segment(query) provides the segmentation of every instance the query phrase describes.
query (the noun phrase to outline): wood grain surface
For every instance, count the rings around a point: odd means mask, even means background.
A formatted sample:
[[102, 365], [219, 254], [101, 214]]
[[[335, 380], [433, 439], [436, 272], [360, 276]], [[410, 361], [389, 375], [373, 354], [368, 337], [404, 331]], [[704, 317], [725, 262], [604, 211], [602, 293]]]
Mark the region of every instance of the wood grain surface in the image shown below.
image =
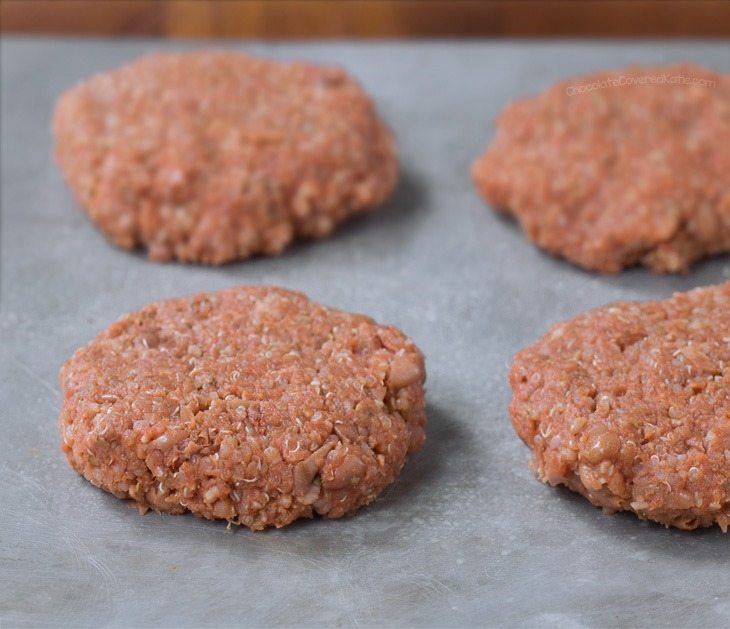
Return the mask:
[[211, 37], [247, 37], [283, 39], [330, 38], [376, 38], [475, 37], [480, 36], [513, 37], [720, 37], [730, 35], [730, 2], [723, 0], [572, 0], [547, 1], [531, 0], [41, 0], [1, 0], [0, 5], [0, 26], [3, 33], [117, 36]]

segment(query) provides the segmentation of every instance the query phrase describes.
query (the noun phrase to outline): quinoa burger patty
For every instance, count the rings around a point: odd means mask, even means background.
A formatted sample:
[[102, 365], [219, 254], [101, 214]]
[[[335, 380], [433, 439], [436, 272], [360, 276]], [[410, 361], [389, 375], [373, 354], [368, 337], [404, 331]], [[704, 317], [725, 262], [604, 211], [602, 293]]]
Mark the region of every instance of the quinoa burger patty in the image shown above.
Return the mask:
[[202, 52], [149, 55], [116, 70], [95, 76], [61, 95], [54, 116], [55, 156], [75, 196], [96, 225], [119, 247], [147, 247], [150, 259], [220, 264], [260, 254], [277, 254], [296, 237], [323, 238], [348, 216], [384, 201], [396, 187], [397, 164], [392, 134], [379, 118], [370, 97], [340, 68], [295, 62], [270, 61], [235, 52]]
[[426, 419], [423, 388], [425, 373], [423, 356], [413, 342], [395, 327], [378, 325], [368, 317], [329, 309], [309, 301], [303, 294], [272, 287], [240, 287], [219, 292], [157, 302], [120, 319], [75, 353], [62, 367], [60, 375], [63, 399], [60, 421], [62, 448], [71, 466], [92, 483], [145, 509], [171, 513], [192, 512], [202, 517], [227, 519], [256, 530], [271, 526], [281, 527], [301, 517], [324, 516], [337, 519], [372, 501], [399, 473], [408, 455], [422, 447]]
[[628, 509], [648, 520], [688, 530], [718, 524], [725, 532], [730, 524], [730, 283], [675, 294], [669, 300], [613, 304], [576, 317], [555, 326], [536, 343], [517, 354], [509, 377], [513, 392], [510, 410], [516, 432], [533, 451], [533, 465], [542, 480], [553, 485], [563, 484], [610, 512]]
[[579, 77], [558, 83], [540, 95], [510, 103], [500, 116], [495, 137], [488, 150], [476, 160], [471, 171], [479, 192], [496, 210], [512, 214], [519, 220], [528, 238], [544, 249], [589, 270], [610, 273], [639, 264], [660, 272], [683, 272], [701, 258], [730, 251], [730, 77], [691, 64], [653, 67], [636, 67]]

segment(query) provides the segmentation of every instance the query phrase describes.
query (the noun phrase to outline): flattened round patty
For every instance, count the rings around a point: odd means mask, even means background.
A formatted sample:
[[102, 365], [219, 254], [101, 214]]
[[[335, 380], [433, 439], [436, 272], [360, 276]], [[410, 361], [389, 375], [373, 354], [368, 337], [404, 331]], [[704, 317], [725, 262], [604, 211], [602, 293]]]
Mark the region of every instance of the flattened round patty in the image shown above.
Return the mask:
[[635, 67], [565, 80], [538, 96], [514, 102], [501, 113], [492, 145], [473, 165], [472, 174], [481, 195], [499, 211], [516, 215], [529, 239], [552, 254], [562, 256], [587, 270], [612, 273], [639, 263], [659, 272], [681, 272], [703, 257], [730, 251], [730, 77], [694, 65]]
[[688, 530], [718, 524], [725, 532], [730, 524], [730, 283], [677, 294], [665, 301], [614, 304], [582, 315], [553, 327], [540, 341], [518, 353], [509, 376], [513, 392], [511, 407], [512, 421], [519, 436], [534, 451], [533, 465], [542, 480], [553, 485], [563, 484], [609, 511], [629, 510], [646, 519]]
[[62, 447], [72, 467], [94, 484], [120, 497], [136, 501], [141, 508], [173, 513], [189, 511], [206, 518], [222, 518], [256, 529], [283, 526], [298, 518], [316, 515], [339, 518], [374, 500], [398, 475], [408, 454], [420, 449], [425, 438], [424, 359], [415, 344], [396, 328], [377, 324], [366, 316], [345, 313], [314, 304], [302, 294], [272, 287], [240, 287], [220, 292], [158, 302], [121, 318], [64, 364], [60, 376], [64, 399], [60, 419]]
[[393, 137], [362, 88], [340, 68], [294, 62], [288, 63], [265, 60], [234, 52], [197, 52], [184, 54], [160, 54], [144, 57], [120, 69], [94, 77], [65, 93], [58, 102], [54, 122], [57, 161], [80, 204], [103, 232], [117, 245], [126, 248], [147, 247], [150, 259], [219, 264], [260, 254], [278, 254], [294, 237], [323, 238], [348, 216], [384, 201], [393, 191], [398, 173]]

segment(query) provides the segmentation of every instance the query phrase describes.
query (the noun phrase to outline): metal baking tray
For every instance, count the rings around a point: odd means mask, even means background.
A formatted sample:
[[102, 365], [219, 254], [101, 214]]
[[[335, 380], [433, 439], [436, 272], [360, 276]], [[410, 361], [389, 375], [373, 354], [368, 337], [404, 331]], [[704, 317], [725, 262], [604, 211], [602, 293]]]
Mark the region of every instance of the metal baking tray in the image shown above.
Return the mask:
[[[1, 139], [0, 435], [0, 625], [41, 627], [346, 625], [597, 627], [675, 625], [730, 626], [730, 538], [716, 529], [686, 533], [642, 522], [630, 514], [608, 516], [569, 491], [543, 486], [527, 468], [528, 452], [512, 431], [507, 409], [511, 394], [505, 377], [515, 351], [539, 337], [552, 323], [613, 300], [663, 298], [676, 291], [730, 279], [728, 256], [701, 263], [688, 275], [669, 277], [638, 269], [614, 277], [592, 275], [546, 255], [527, 242], [513, 222], [494, 215], [477, 196], [469, 178], [470, 163], [492, 136], [494, 118], [506, 102], [576, 73], [636, 63], [691, 61], [730, 72], [727, 42], [569, 43], [482, 42], [464, 43], [214, 43], [277, 58], [297, 58], [341, 64], [366, 86], [397, 135], [403, 175], [397, 194], [385, 207], [349, 222], [327, 241], [299, 244], [279, 257], [258, 259], [217, 268], [148, 262], [143, 255], [114, 249], [78, 209], [53, 162], [50, 117], [59, 92], [86, 76], [114, 67], [150, 50], [191, 47], [181, 43], [6, 38], [2, 40]], [[371, 506], [346, 519], [304, 521], [281, 530], [254, 533], [189, 516], [145, 515], [89, 484], [69, 468], [59, 450], [57, 372], [64, 359], [120, 315], [152, 300], [247, 283], [267, 283], [302, 290], [323, 304], [368, 314], [406, 330], [427, 355], [429, 420], [426, 446], [407, 463], [400, 478]]]

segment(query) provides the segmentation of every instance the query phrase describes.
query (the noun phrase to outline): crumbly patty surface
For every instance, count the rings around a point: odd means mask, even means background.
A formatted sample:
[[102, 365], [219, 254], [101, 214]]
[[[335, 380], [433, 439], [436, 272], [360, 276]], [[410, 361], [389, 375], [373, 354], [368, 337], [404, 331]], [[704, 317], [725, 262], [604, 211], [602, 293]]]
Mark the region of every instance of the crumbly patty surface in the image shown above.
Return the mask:
[[399, 474], [408, 454], [419, 449], [425, 439], [424, 360], [414, 343], [394, 327], [378, 325], [370, 318], [329, 309], [311, 302], [302, 294], [269, 287], [241, 287], [220, 292], [158, 302], [121, 318], [66, 362], [59, 375], [64, 398], [60, 419], [62, 447], [72, 467], [94, 484], [120, 497], [136, 501], [140, 508], [172, 513], [190, 511], [202, 517], [227, 519], [255, 530], [270, 526], [281, 527], [300, 517], [341, 517], [372, 501]]
[[[510, 103], [498, 119], [496, 135], [489, 149], [473, 163], [472, 174], [479, 191], [497, 210], [515, 215], [529, 238], [544, 249], [589, 270], [612, 273], [639, 263], [659, 272], [681, 272], [703, 257], [730, 251], [730, 77], [697, 66], [679, 65], [642, 68], [636, 67], [575, 78], [558, 84], [536, 97]], [[665, 77], [667, 83], [636, 83], [644, 77]], [[669, 83], [679, 76], [695, 83]]]
[[177, 260], [219, 264], [260, 254], [278, 254], [294, 237], [323, 238], [348, 216], [385, 200], [393, 191], [398, 174], [392, 133], [377, 116], [374, 105], [358, 84], [339, 68], [294, 62], [267, 61], [232, 51], [149, 55], [117, 70], [94, 77], [61, 95], [55, 114], [56, 158], [74, 194], [94, 222], [118, 245], [125, 248], [146, 247], [152, 260]]
[[515, 430], [534, 453], [533, 465], [542, 480], [553, 485], [562, 484], [584, 495], [592, 503], [609, 511], [630, 510], [644, 518], [687, 530], [717, 524], [725, 531], [730, 523], [730, 283], [676, 294], [666, 301], [614, 304], [582, 315], [552, 328], [541, 340], [517, 354], [510, 375], [513, 397], [510, 409]]

